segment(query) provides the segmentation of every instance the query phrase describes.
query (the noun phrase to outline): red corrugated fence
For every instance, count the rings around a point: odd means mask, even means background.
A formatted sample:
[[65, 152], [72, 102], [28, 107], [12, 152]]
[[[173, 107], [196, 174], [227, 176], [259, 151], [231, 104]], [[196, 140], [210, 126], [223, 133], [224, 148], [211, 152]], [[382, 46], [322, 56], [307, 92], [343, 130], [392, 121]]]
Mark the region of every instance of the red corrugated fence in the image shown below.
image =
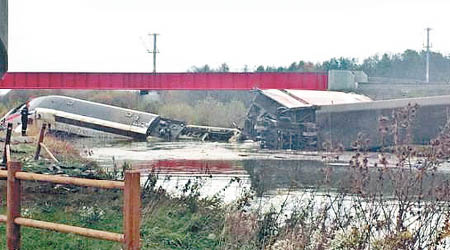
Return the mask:
[[44, 72], [7, 72], [0, 82], [0, 89], [117, 89], [140, 90], [249, 90], [257, 88], [260, 89], [294, 89], [317, 90], [327, 90], [328, 73], [295, 72], [233, 73], [66, 73]]

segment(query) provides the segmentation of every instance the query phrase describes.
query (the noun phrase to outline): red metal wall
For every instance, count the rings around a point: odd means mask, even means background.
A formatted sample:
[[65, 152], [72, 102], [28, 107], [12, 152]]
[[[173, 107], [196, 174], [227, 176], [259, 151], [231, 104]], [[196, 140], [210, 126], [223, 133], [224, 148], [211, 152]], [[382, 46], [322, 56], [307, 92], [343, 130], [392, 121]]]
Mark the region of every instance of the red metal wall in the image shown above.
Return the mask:
[[248, 90], [257, 88], [262, 89], [294, 89], [317, 90], [326, 90], [328, 77], [326, 73], [305, 73], [301, 72], [289, 73], [189, 73], [158, 73], [154, 74], [150, 73], [43, 73], [21, 72], [7, 72], [0, 83], [0, 88], [5, 89], [100, 89], [171, 90]]

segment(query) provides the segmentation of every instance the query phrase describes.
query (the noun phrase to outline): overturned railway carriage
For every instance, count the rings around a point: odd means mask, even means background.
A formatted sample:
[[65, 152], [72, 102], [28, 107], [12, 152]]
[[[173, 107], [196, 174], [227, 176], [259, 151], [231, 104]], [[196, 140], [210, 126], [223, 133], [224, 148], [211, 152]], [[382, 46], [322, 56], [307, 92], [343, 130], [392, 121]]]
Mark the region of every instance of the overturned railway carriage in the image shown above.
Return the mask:
[[[29, 112], [29, 123], [33, 123], [42, 121], [49, 124], [51, 130], [88, 137], [95, 136], [119, 136], [130, 137], [143, 140], [149, 136], [154, 136], [170, 140], [177, 138], [185, 126], [182, 122], [162, 118], [158, 115], [118, 107], [104, 104], [98, 103], [62, 96], [43, 96], [31, 100], [28, 104]], [[11, 122], [18, 130], [21, 125], [20, 112], [26, 104], [9, 111], [1, 121], [4, 124]]]
[[21, 111], [27, 105], [29, 110], [29, 123], [37, 123], [44, 122], [48, 124], [51, 131], [56, 132], [60, 132], [88, 137], [123, 137], [134, 138], [140, 140], [145, 140], [148, 136], [160, 138], [166, 140], [174, 140], [179, 138], [196, 140], [219, 141], [235, 141], [240, 135], [239, 129], [186, 125], [181, 121], [163, 118], [158, 115], [119, 107], [62, 96], [44, 96], [33, 99], [27, 104], [24, 104], [8, 112], [0, 121], [2, 126], [5, 127], [7, 123], [12, 123], [18, 133], [21, 129]]
[[358, 140], [358, 135], [363, 134], [369, 148], [375, 148], [394, 144], [394, 137], [392, 133], [387, 133], [383, 138], [379, 132], [380, 126], [380, 118], [387, 119], [386, 124], [392, 128], [393, 116], [400, 110], [410, 107], [414, 113], [411, 117], [410, 125], [406, 128], [397, 125], [397, 130], [402, 137], [408, 136], [410, 138], [395, 142], [409, 142], [419, 144], [427, 144], [439, 134], [440, 128], [446, 124], [450, 106], [450, 96], [373, 101], [366, 96], [349, 93], [326, 91], [284, 90], [260, 90], [257, 94], [247, 116], [244, 127], [244, 136], [261, 142], [261, 147], [273, 149], [321, 149], [326, 141], [335, 146], [340, 144], [345, 148], [349, 149], [354, 141]]

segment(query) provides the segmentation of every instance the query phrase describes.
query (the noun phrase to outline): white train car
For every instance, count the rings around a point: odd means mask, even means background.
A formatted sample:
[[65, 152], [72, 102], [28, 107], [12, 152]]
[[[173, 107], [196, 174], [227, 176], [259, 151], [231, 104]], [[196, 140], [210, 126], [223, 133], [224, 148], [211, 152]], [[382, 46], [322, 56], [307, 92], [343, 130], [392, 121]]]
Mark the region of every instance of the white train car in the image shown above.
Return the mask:
[[51, 131], [89, 137], [115, 137], [120, 136], [145, 140], [148, 136], [152, 136], [170, 140], [176, 139], [184, 128], [185, 124], [181, 122], [162, 118], [158, 115], [129, 109], [62, 96], [45, 96], [35, 98], [24, 104], [10, 111], [0, 120], [0, 124], [5, 127], [7, 123], [13, 123], [13, 128], [15, 132], [20, 132], [21, 128], [21, 111], [27, 104], [29, 111], [28, 124], [40, 124], [44, 122], [48, 124]]

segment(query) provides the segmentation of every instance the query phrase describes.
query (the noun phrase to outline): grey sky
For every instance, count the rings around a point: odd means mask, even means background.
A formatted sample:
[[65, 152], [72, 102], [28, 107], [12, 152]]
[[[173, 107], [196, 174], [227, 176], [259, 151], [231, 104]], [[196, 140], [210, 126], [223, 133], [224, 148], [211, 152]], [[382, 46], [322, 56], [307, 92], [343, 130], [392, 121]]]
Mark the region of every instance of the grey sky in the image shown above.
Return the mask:
[[301, 1], [281, 0], [276, 1], [260, 0], [230, 0], [226, 1], [186, 0], [147, 1], [141, 0], [9, 0], [9, 41], [10, 71], [101, 71], [144, 72], [152, 70], [152, 57], [146, 53], [140, 37], [148, 39], [148, 32], [160, 33], [159, 39], [158, 72], [185, 71], [192, 66], [208, 64], [214, 66], [227, 62], [233, 71], [240, 71], [246, 64], [251, 70], [258, 65], [289, 65], [292, 61], [307, 60], [316, 62], [339, 56], [363, 58], [376, 53], [391, 52], [401, 52], [408, 48], [419, 50], [425, 41], [425, 27], [433, 27], [432, 36], [433, 49], [447, 54], [450, 50], [450, 35], [448, 25], [450, 21], [450, 1], [430, 0], [345, 0], [341, 1], [329, 0]]

